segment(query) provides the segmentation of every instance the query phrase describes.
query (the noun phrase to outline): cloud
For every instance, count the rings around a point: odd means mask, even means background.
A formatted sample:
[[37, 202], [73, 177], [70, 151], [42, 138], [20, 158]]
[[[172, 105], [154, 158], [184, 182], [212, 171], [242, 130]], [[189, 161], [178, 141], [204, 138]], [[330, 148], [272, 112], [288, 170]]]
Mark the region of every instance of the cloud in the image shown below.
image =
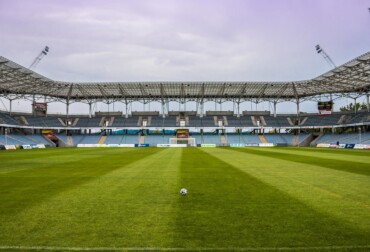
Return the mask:
[[259, 0], [161, 0], [151, 1], [137, 0], [133, 1], [105, 0], [76, 0], [54, 1], [39, 0], [29, 1], [15, 0], [11, 1], [0, 1], [0, 27], [1, 41], [0, 54], [27, 67], [46, 44], [50, 47], [50, 54], [39, 63], [36, 71], [52, 79], [66, 81], [198, 81], [233, 81], [278, 81], [310, 79], [331, 69], [320, 56], [316, 54], [314, 47], [318, 42], [325, 48], [338, 65], [370, 50], [370, 34], [368, 26], [369, 15], [367, 1], [355, 0], [299, 1], [281, 0], [277, 1]]

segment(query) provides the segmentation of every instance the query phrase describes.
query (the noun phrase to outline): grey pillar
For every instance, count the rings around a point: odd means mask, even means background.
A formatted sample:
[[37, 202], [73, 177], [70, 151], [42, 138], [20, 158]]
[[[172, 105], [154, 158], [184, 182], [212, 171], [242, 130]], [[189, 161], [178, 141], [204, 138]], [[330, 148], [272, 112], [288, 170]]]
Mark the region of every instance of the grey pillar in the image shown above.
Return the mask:
[[92, 103], [89, 103], [89, 118], [93, 117], [92, 116]]
[[67, 100], [66, 105], [66, 115], [68, 119], [69, 116], [69, 100]]
[[161, 104], [162, 104], [162, 117], [165, 118], [165, 113], [166, 107], [165, 109], [166, 105], [166, 104], [163, 100]]
[[370, 94], [367, 94], [367, 112], [370, 112], [370, 105], [369, 98]]
[[204, 113], [204, 104], [205, 103], [201, 102], [200, 107], [200, 116], [203, 117]]
[[273, 102], [274, 110], [274, 115], [275, 119], [277, 115], [276, 106], [277, 108], [277, 102], [275, 101]]
[[125, 118], [128, 118], [128, 104], [126, 101], [125, 106]]
[[12, 114], [12, 101], [14, 100], [10, 99], [9, 100], [9, 112], [11, 116]]
[[297, 117], [299, 117], [300, 113], [300, 109], [299, 105], [300, 101], [299, 103], [299, 97], [296, 102], [297, 106]]

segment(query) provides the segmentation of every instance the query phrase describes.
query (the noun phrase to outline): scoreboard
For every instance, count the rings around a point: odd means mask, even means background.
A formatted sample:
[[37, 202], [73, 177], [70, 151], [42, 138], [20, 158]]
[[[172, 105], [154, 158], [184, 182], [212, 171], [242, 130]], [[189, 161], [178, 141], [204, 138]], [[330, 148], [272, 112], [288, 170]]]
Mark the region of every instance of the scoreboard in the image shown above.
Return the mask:
[[320, 115], [327, 115], [332, 113], [333, 105], [333, 101], [324, 101], [326, 102], [319, 101], [318, 104], [318, 110]]

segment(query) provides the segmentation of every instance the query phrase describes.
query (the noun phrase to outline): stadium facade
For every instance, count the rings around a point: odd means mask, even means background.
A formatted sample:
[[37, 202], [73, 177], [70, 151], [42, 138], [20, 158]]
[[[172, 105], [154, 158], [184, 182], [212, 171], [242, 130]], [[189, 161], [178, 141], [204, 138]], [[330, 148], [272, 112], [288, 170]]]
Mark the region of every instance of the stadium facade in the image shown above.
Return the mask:
[[[0, 113], [1, 144], [10, 137], [18, 144], [37, 139], [46, 137], [46, 143], [61, 145], [77, 145], [72, 136], [81, 140], [91, 138], [97, 143], [103, 143], [115, 135], [122, 135], [121, 143], [126, 136], [135, 135], [132, 141], [142, 145], [144, 141], [161, 135], [162, 139], [153, 140], [153, 144], [159, 141], [168, 143], [171, 136], [176, 136], [177, 129], [187, 129], [191, 138], [197, 138], [199, 143], [225, 145], [244, 142], [283, 143], [290, 145], [312, 145], [322, 138], [326, 128], [333, 132], [337, 129], [345, 134], [349, 131], [362, 133], [365, 139], [356, 139], [357, 143], [367, 143], [367, 133], [370, 122], [369, 110], [370, 78], [370, 51], [328, 72], [310, 80], [287, 82], [138, 82], [94, 83], [62, 82], [49, 79], [0, 56], [0, 96], [10, 102], [10, 111]], [[331, 111], [332, 98], [351, 98], [355, 100], [365, 96], [367, 103], [367, 110], [342, 113]], [[93, 115], [91, 107], [97, 102], [109, 103], [118, 102], [125, 104], [125, 110], [120, 112], [97, 112]], [[326, 115], [301, 113], [300, 102], [327, 100], [322, 105]], [[240, 105], [251, 101], [256, 103], [267, 101], [273, 103], [274, 111], [240, 111]], [[135, 102], [147, 103], [156, 102], [161, 103], [161, 111], [151, 111], [131, 112], [130, 105]], [[28, 100], [33, 102], [33, 113], [13, 113], [11, 103], [17, 100]], [[204, 105], [207, 101], [216, 103], [233, 102], [234, 111], [204, 111]], [[295, 101], [297, 113], [293, 115], [277, 114], [277, 104], [286, 101]], [[89, 115], [70, 115], [69, 110], [70, 104], [79, 102], [89, 104]], [[196, 102], [196, 111], [169, 111], [169, 102], [185, 103]], [[47, 113], [47, 104], [52, 102], [63, 102], [66, 106], [66, 113], [62, 115], [52, 115]], [[348, 136], [349, 139], [356, 138], [358, 134]], [[280, 133], [272, 138], [271, 132]], [[281, 134], [287, 132], [295, 134]], [[211, 136], [216, 136], [213, 140]]]

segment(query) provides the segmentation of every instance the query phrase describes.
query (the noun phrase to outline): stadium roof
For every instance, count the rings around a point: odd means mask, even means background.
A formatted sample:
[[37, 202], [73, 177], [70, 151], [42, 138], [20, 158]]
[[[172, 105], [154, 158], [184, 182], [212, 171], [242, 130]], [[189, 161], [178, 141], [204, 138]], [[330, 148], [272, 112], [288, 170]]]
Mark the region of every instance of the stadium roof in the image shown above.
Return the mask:
[[311, 80], [279, 82], [166, 82], [71, 82], [55, 81], [47, 78], [0, 56], [0, 96], [8, 98], [14, 96], [18, 98], [28, 98], [34, 95], [46, 97], [51, 100], [74, 102], [76, 101], [85, 102], [103, 101], [101, 102], [120, 101], [164, 101], [187, 101], [192, 100], [197, 101], [218, 100], [216, 99], [231, 100], [236, 99], [240, 101], [253, 99], [262, 100], [287, 100], [307, 98], [324, 94], [357, 94], [361, 95], [369, 93], [370, 89], [370, 51], [330, 71]]

